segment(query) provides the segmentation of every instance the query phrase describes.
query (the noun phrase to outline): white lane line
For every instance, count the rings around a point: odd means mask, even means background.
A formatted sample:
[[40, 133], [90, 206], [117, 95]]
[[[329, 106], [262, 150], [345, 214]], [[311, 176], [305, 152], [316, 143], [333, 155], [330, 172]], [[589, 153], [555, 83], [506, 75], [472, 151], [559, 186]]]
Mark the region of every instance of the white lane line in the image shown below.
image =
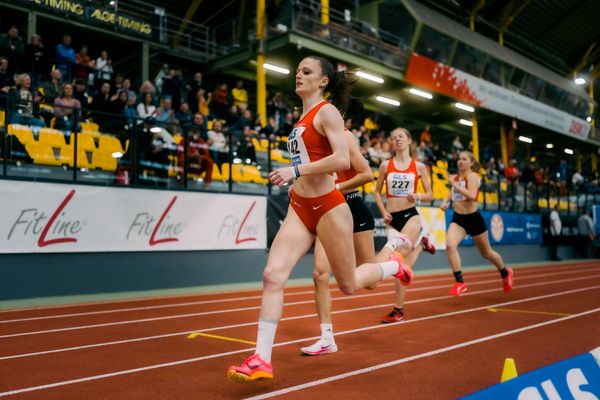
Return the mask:
[[[147, 297], [141, 298], [110, 300], [46, 306], [0, 310], [0, 315], [9, 313], [26, 312], [44, 310], [62, 309], [84, 307], [100, 306], [113, 304], [130, 303], [149, 301], [162, 301], [177, 298], [183, 298], [222, 295], [230, 295], [234, 292], [258, 292], [262, 290], [261, 288], [232, 291], [224, 291], [208, 293], [192, 294], [185, 294], [166, 296]], [[518, 269], [519, 275], [538, 272], [541, 266], [545, 270], [563, 269], [572, 266], [581, 267], [588, 265], [587, 269], [596, 266], [596, 263], [582, 261], [555, 265], [549, 264], [528, 265]], [[291, 288], [284, 294], [288, 295], [305, 294], [307, 291], [295, 292], [294, 289], [313, 288], [309, 285], [305, 285]], [[488, 275], [489, 274], [496, 273], [491, 267], [489, 271], [484, 271], [480, 270], [471, 272], [470, 273], [467, 268], [466, 272], [470, 276]], [[447, 276], [446, 277], [432, 278], [419, 279], [416, 283], [423, 282], [428, 282], [448, 280]], [[243, 297], [219, 299], [215, 301], [236, 301], [244, 299]], [[442, 275], [440, 272], [432, 275], [424, 275], [424, 277]], [[394, 283], [386, 283], [379, 286], [390, 286]], [[248, 296], [247, 298], [252, 298], [257, 296]], [[184, 304], [195, 303], [193, 302], [181, 303]], [[334, 290], [340, 291], [336, 287]], [[205, 300], [209, 302], [215, 300]]]
[[[196, 313], [178, 314], [160, 317], [121, 321], [79, 326], [16, 333], [10, 334], [0, 335], [0, 339], [4, 339], [25, 336], [89, 329], [149, 322], [201, 316], [255, 310], [260, 309], [260, 305], [242, 308], [210, 311]], [[565, 279], [561, 279], [560, 282], [556, 281], [525, 285], [519, 285], [514, 288], [519, 288], [532, 287], [549, 284], [556, 284], [581, 280], [600, 277], [600, 274], [582, 277]], [[344, 296], [332, 298], [332, 301], [340, 301], [363, 298], [375, 297], [394, 294], [394, 291], [388, 291], [362, 295]], [[309, 304], [314, 303], [314, 299], [303, 301], [284, 303], [284, 306], [291, 306]], [[472, 285], [494, 282], [498, 280], [489, 280], [487, 281], [468, 283]], [[552, 273], [529, 278], [537, 278], [550, 275], [555, 275], [560, 273]], [[446, 284], [441, 286], [430, 287], [426, 289], [445, 288]], [[412, 291], [423, 290], [427, 290], [424, 288], [413, 289]], [[448, 298], [448, 296], [442, 296], [438, 298]], [[499, 289], [493, 289], [489, 291], [496, 291]]]
[[[254, 347], [239, 350], [187, 359], [153, 365], [98, 375], [41, 385], [18, 389], [0, 393], [0, 397], [52, 388], [84, 382], [103, 379], [156, 369], [180, 365], [247, 352], [254, 350]], [[538, 296], [526, 299], [516, 300], [508, 302], [491, 305], [482, 306], [470, 309], [451, 312], [443, 314], [429, 316], [407, 321], [397, 324], [381, 324], [335, 333], [338, 336], [377, 329], [385, 329], [396, 326], [428, 320], [440, 318], [484, 310], [491, 307], [499, 307], [549, 298], [559, 296], [576, 293], [589, 290], [600, 289], [600, 285], [590, 287], [577, 289]], [[319, 337], [308, 337], [275, 344], [274, 347], [278, 347], [307, 341], [316, 339]], [[573, 318], [578, 316], [585, 315], [585, 312], [558, 319], [561, 320]], [[544, 326], [539, 324], [531, 325], [532, 326]], [[589, 310], [587, 313], [594, 312]]]
[[[142, 311], [177, 307], [201, 305], [222, 303], [236, 301], [260, 300], [262, 296], [257, 296], [252, 296], [224, 299], [209, 300], [183, 303], [137, 307], [121, 309], [86, 312], [35, 317], [24, 318], [0, 321], [0, 324], [4, 324], [31, 321], [55, 319], [74, 317], [138, 311]], [[378, 296], [390, 294], [391, 292], [388, 291], [384, 292], [379, 292], [371, 294], [350, 296], [341, 296], [331, 299], [336, 301], [373, 296]], [[564, 271], [539, 274], [532, 274], [523, 276], [517, 275], [518, 280], [552, 276], [559, 275], [563, 275]], [[447, 287], [449, 285], [439, 285], [437, 286], [415, 287], [410, 289], [411, 292], [422, 291]], [[285, 296], [298, 295], [314, 294], [314, 289], [304, 291], [291, 293], [286, 293]], [[498, 281], [498, 279], [492, 279], [481, 281], [470, 281], [469, 285], [485, 284]], [[589, 268], [569, 270], [569, 274], [584, 272], [588, 272]], [[382, 283], [377, 287], [394, 286], [393, 282], [389, 283]], [[442, 278], [431, 281], [443, 280], [450, 282], [452, 278]], [[304, 303], [290, 303], [291, 305]], [[335, 291], [340, 291], [336, 287]]]
[[455, 350], [475, 345], [507, 336], [527, 331], [577, 318], [589, 315], [600, 311], [600, 307], [572, 315], [519, 328], [472, 340], [441, 348], [431, 351], [415, 355], [357, 370], [313, 381], [260, 395], [246, 398], [245, 400], [258, 400], [270, 398], [277, 396], [336, 381], [359, 375], [365, 374], [382, 369], [391, 367], [424, 358], [434, 356]]

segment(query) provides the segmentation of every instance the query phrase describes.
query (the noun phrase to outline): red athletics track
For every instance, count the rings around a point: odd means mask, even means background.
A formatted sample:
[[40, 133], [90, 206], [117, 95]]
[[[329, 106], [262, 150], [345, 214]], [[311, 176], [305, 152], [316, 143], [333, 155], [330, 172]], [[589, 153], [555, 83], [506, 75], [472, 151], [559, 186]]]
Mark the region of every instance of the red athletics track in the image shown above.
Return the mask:
[[314, 341], [319, 333], [311, 286], [286, 289], [284, 317], [279, 326], [274, 354], [275, 380], [241, 385], [228, 382], [225, 375], [227, 367], [249, 355], [254, 345], [233, 340], [254, 341], [261, 291], [247, 291], [16, 310], [0, 311], [0, 397], [23, 399], [167, 399], [315, 398], [340, 399], [385, 398], [401, 395], [407, 399], [449, 399], [468, 394], [498, 382], [504, 359], [513, 357], [521, 373], [600, 347], [600, 263], [595, 261], [520, 268], [515, 269], [515, 289], [509, 294], [502, 293], [500, 276], [494, 269], [478, 272], [464, 272], [470, 289], [459, 300], [446, 295], [452, 281], [450, 273], [417, 276], [408, 296], [406, 321], [390, 325], [378, 324], [378, 317], [388, 311], [393, 300], [391, 280], [372, 292], [364, 291], [354, 296], [345, 296], [333, 289], [334, 326], [339, 353], [314, 357], [300, 356], [299, 348]]

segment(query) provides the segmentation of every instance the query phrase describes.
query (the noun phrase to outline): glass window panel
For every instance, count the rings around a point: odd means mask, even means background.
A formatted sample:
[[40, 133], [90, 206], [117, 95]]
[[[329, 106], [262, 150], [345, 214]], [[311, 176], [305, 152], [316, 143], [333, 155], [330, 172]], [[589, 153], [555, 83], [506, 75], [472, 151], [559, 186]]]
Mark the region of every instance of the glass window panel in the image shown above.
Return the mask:
[[547, 82], [544, 86], [540, 95], [540, 101], [553, 107], [558, 107], [563, 93], [561, 89], [554, 85]]
[[579, 99], [575, 96], [571, 94], [566, 94], [566, 95], [561, 105], [561, 109], [570, 114], [574, 114], [576, 108], [579, 101]]
[[526, 82], [525, 87], [522, 92], [524, 94], [528, 96], [529, 97], [537, 99], [538, 94], [540, 89], [544, 82], [542, 80], [531, 75], [528, 75], [527, 81]]
[[485, 53], [469, 46], [463, 43], [459, 43], [452, 64], [453, 67], [457, 69], [475, 76], [480, 76], [482, 67], [487, 57]]
[[486, 64], [483, 73], [482, 77], [486, 80], [501, 86], [506, 86], [506, 83], [510, 77], [513, 67], [498, 60], [494, 58], [490, 58]]
[[510, 84], [513, 88], [517, 88], [518, 89], [522, 88], [526, 80], [525, 77], [526, 79], [527, 74], [523, 71], [521, 69], [515, 68], [513, 73], [511, 77], [510, 78]]
[[442, 63], [447, 63], [448, 59], [453, 47], [455, 40], [440, 33], [428, 27], [423, 27], [416, 48], [417, 53], [435, 60]]

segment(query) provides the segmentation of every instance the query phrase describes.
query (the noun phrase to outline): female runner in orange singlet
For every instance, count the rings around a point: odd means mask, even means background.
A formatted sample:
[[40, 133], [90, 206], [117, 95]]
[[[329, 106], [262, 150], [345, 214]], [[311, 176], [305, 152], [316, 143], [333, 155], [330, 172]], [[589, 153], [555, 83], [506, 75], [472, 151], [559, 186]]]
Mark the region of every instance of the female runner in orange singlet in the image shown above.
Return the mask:
[[[400, 249], [408, 266], [414, 266], [419, 255], [424, 250], [432, 254], [436, 253], [435, 248], [424, 235], [420, 244], [413, 248], [413, 244], [417, 239], [422, 229], [420, 216], [415, 206], [432, 200], [432, 192], [427, 167], [423, 164], [412, 159], [410, 155], [410, 146], [412, 142], [412, 137], [407, 129], [397, 128], [390, 133], [390, 138], [395, 150], [395, 156], [380, 165], [378, 178], [375, 190], [375, 200], [387, 226], [388, 237], [400, 236], [406, 240], [409, 245]], [[403, 306], [407, 288], [396, 283], [396, 294], [395, 305], [391, 312], [381, 318], [381, 322], [388, 323], [401, 321], [404, 317], [404, 311]], [[416, 193], [419, 178], [426, 193], [420, 194]], [[387, 200], [384, 206], [381, 194], [384, 183], [386, 187]]]
[[[407, 286], [412, 280], [412, 272], [399, 257], [391, 256], [388, 262], [363, 264], [356, 269], [352, 230], [352, 216], [343, 195], [336, 189], [333, 173], [350, 168], [348, 147], [344, 132], [344, 122], [339, 112], [346, 109], [349, 97], [349, 85], [344, 72], [338, 72], [328, 60], [313, 55], [301, 60], [296, 72], [296, 92], [303, 102], [303, 113], [288, 139], [288, 145], [292, 166], [270, 172], [270, 179], [273, 184], [283, 186], [293, 182], [287, 215], [272, 244], [263, 276], [263, 291], [255, 353], [238, 366], [231, 366], [227, 372], [228, 378], [236, 383], [273, 378], [271, 355], [277, 325], [282, 314], [284, 285], [297, 262], [310, 248], [316, 237], [320, 239], [339, 287], [346, 294], [352, 294], [358, 289], [372, 286], [387, 276], [395, 276]], [[324, 100], [326, 94], [331, 95], [331, 103]]]

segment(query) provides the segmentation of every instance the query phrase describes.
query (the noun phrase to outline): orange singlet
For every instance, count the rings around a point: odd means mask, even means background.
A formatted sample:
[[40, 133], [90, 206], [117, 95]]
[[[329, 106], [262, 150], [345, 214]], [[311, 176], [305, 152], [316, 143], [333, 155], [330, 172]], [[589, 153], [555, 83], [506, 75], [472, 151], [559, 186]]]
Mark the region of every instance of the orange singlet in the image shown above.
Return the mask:
[[387, 170], [386, 173], [387, 197], [405, 197], [412, 193], [416, 193], [418, 181], [420, 179], [415, 160], [411, 160], [409, 167], [405, 170], [400, 170], [395, 167], [394, 158], [391, 158], [388, 162]]
[[[290, 154], [291, 162], [293, 166], [304, 164], [317, 161], [332, 154], [333, 151], [327, 137], [318, 132], [313, 124], [314, 117], [320, 109], [329, 102], [323, 101], [311, 109], [306, 115], [299, 120], [288, 138], [287, 146]], [[290, 204], [309, 231], [315, 234], [317, 225], [320, 219], [325, 213], [341, 204], [346, 203], [344, 196], [337, 190], [335, 189], [324, 195], [313, 198], [307, 198], [299, 196], [292, 190], [290, 194]]]
[[[452, 201], [456, 202], [461, 201], [466, 201], [466, 197], [465, 197], [453, 187], [452, 188]], [[468, 189], [468, 182], [466, 177], [462, 179], [461, 179], [459, 175], [456, 175], [452, 181], [457, 182], [458, 186]], [[476, 198], [478, 198], [479, 191], [479, 187], [476, 194]]]

